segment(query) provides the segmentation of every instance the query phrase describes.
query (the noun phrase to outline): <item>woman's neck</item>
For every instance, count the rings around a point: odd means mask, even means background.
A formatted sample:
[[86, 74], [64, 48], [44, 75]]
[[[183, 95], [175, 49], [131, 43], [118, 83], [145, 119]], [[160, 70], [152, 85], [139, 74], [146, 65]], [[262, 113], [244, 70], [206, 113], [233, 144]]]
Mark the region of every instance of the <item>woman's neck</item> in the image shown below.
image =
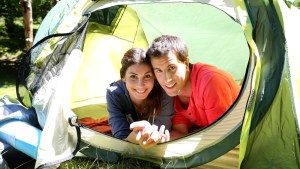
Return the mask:
[[142, 108], [146, 107], [146, 103], [145, 105], [146, 100], [145, 99], [143, 100], [135, 100], [131, 99], [133, 104], [134, 104], [135, 108], [139, 110], [144, 109]]

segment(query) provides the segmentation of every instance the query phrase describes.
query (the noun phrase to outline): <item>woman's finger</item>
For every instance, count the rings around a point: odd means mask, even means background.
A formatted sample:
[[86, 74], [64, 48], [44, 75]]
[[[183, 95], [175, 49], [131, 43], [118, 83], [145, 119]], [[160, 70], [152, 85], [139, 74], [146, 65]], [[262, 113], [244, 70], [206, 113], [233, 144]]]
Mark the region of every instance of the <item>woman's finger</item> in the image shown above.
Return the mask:
[[167, 142], [166, 141], [167, 139], [165, 135], [161, 134], [160, 144], [161, 143]]
[[136, 136], [136, 140], [139, 141], [140, 140], [142, 135], [141, 136], [141, 131], [138, 131], [137, 135]]
[[140, 121], [134, 122], [130, 124], [130, 129], [132, 130], [136, 130], [134, 131], [139, 130], [143, 130], [144, 128], [151, 127], [151, 125], [148, 121], [142, 120], [144, 121]]
[[159, 131], [160, 133], [164, 133], [165, 129], [165, 126], [163, 125], [161, 125]]
[[170, 141], [170, 134], [169, 130], [165, 130], [166, 140], [166, 141]]

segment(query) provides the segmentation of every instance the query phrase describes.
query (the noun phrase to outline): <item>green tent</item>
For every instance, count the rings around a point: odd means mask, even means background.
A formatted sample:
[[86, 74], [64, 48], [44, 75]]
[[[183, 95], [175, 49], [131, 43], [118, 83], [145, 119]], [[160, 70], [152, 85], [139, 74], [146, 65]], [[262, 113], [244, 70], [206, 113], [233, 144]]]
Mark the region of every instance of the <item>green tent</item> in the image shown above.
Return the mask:
[[[255, 1], [223, 0], [209, 1], [203, 0], [183, 1], [119, 1], [61, 0], [45, 17], [35, 37], [34, 45], [23, 58], [19, 70], [17, 89], [18, 98], [26, 107], [34, 107], [38, 116], [39, 123], [43, 130], [37, 152], [36, 168], [54, 165], [71, 158], [79, 152], [86, 156], [116, 163], [121, 157], [133, 157], [153, 162], [162, 168], [188, 168], [204, 165], [223, 156], [235, 147], [239, 147], [239, 160], [232, 166], [243, 168], [300, 168], [298, 133], [299, 129], [298, 120], [299, 116], [300, 80], [296, 45], [300, 40], [299, 25], [294, 25], [300, 19], [299, 1]], [[119, 79], [120, 59], [125, 51], [132, 47], [141, 47], [146, 48], [153, 39], [165, 33], [181, 37], [187, 43], [191, 63], [200, 62], [214, 65], [230, 73], [241, 86], [241, 90], [237, 100], [220, 119], [208, 127], [179, 139], [164, 143], [147, 150], [141, 149], [139, 146], [91, 129], [77, 121], [88, 116], [95, 119], [108, 116], [105, 97], [107, 84]], [[26, 89], [25, 94], [19, 94], [19, 88], [23, 84]]]

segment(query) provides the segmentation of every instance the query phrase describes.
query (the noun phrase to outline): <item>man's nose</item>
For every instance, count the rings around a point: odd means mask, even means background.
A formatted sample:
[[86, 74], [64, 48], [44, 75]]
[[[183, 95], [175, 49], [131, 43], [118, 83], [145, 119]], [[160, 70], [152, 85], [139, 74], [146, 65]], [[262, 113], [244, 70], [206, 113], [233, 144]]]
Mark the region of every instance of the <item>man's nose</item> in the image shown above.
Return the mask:
[[165, 82], [167, 83], [172, 81], [171, 74], [169, 72], [165, 72]]

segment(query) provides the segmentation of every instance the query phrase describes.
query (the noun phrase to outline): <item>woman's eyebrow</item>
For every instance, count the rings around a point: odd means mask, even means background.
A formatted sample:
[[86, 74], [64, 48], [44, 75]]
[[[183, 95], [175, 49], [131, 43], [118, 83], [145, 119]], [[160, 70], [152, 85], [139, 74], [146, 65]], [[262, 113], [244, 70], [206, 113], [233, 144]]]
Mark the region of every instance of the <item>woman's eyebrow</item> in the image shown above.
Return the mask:
[[145, 74], [151, 73], [152, 75], [152, 71], [147, 71], [149, 72], [145, 72]]
[[137, 75], [137, 73], [133, 72], [128, 72], [128, 74], [132, 74]]

